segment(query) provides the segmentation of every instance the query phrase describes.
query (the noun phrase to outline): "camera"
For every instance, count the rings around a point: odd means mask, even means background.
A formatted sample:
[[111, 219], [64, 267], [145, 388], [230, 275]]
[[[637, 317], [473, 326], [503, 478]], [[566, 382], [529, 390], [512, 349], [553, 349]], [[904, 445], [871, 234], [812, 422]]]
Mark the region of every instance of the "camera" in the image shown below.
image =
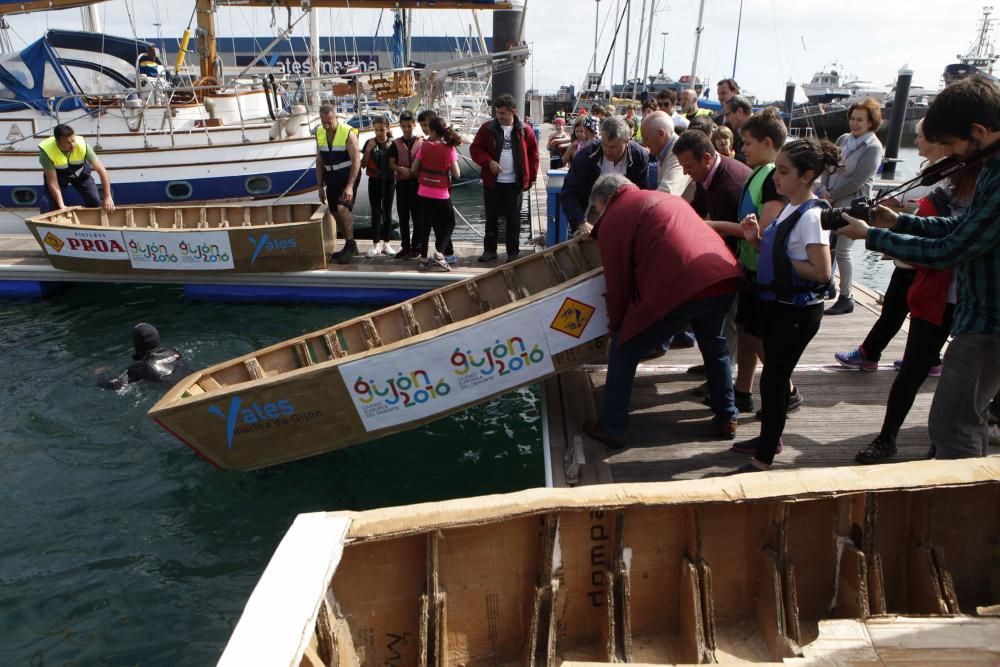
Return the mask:
[[835, 230], [846, 226], [848, 223], [842, 219], [841, 214], [845, 213], [850, 216], [856, 218], [869, 222], [871, 213], [876, 204], [873, 200], [865, 197], [859, 197], [852, 200], [849, 207], [841, 207], [825, 209], [820, 212], [821, 227], [826, 230]]

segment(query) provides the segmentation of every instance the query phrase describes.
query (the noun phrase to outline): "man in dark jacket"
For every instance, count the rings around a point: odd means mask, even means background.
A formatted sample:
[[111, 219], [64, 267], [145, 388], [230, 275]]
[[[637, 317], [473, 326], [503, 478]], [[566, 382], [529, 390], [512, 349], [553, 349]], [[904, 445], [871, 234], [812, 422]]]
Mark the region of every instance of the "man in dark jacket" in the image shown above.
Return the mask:
[[145, 322], [133, 326], [134, 362], [121, 375], [108, 379], [99, 379], [98, 384], [101, 388], [119, 389], [127, 384], [145, 380], [168, 386], [172, 386], [192, 372], [179, 352], [171, 348], [161, 348], [159, 333], [155, 327]]
[[711, 141], [704, 133], [688, 130], [680, 135], [674, 145], [673, 150], [685, 173], [693, 179], [696, 185], [696, 191], [692, 205], [698, 214], [708, 220], [732, 222], [740, 222], [739, 209], [744, 184], [751, 174], [751, 169], [738, 161], [718, 154]]
[[565, 179], [560, 199], [571, 230], [575, 231], [583, 223], [592, 187], [599, 177], [605, 174], [618, 173], [642, 189], [648, 188], [648, 175], [649, 153], [631, 138], [631, 131], [623, 119], [613, 116], [601, 124], [600, 142], [579, 151], [573, 159], [572, 167]]
[[498, 227], [500, 215], [505, 218], [505, 240], [508, 260], [516, 259], [519, 253], [520, 222], [523, 192], [531, 188], [537, 178], [539, 158], [537, 141], [532, 129], [524, 125], [517, 116], [515, 102], [510, 94], [499, 95], [494, 103], [495, 119], [485, 123], [480, 127], [470, 148], [470, 155], [473, 161], [480, 166], [483, 185], [486, 222], [483, 254], [479, 258], [480, 263], [497, 260]]
[[734, 401], [731, 366], [722, 325], [743, 281], [743, 273], [717, 232], [705, 225], [682, 198], [668, 193], [641, 191], [619, 174], [602, 176], [594, 185], [587, 214], [600, 249], [606, 284], [605, 298], [612, 338], [600, 420], [585, 422], [584, 432], [612, 448], [623, 448], [631, 391], [638, 362], [654, 345], [669, 339], [690, 322], [704, 359], [715, 431], [721, 438], [735, 438], [738, 413]]

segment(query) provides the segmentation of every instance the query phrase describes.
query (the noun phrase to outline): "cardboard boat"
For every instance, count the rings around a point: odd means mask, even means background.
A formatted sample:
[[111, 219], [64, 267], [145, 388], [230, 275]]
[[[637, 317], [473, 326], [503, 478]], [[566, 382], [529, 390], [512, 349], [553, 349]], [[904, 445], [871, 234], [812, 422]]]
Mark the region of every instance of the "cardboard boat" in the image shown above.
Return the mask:
[[161, 274], [290, 272], [325, 268], [323, 221], [326, 209], [318, 204], [300, 203], [265, 206], [214, 205], [192, 206], [122, 206], [109, 214], [102, 209], [71, 207], [30, 218], [25, 222], [54, 268], [70, 271], [109, 274]]
[[149, 413], [160, 425], [221, 468], [253, 469], [312, 456], [418, 426], [602, 356], [607, 332], [603, 269], [595, 240], [569, 241], [466, 280], [457, 282], [401, 303], [324, 329], [300, 336], [193, 374], [168, 391]]
[[1000, 650], [1000, 457], [959, 461], [923, 461], [881, 466], [794, 470], [689, 481], [529, 490], [510, 494], [357, 512], [319, 513], [298, 516], [256, 586], [218, 665], [225, 667], [250, 664], [272, 667], [515, 665], [777, 663], [801, 665], [998, 664]]

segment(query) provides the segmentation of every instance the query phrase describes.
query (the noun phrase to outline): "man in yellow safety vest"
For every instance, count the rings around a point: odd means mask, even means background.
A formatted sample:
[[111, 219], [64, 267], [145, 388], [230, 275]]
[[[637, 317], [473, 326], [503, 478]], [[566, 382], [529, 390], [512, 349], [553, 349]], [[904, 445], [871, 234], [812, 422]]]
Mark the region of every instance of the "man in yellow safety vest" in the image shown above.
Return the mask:
[[358, 131], [345, 123], [340, 122], [334, 108], [325, 104], [320, 110], [321, 125], [316, 132], [317, 148], [316, 173], [321, 203], [327, 203], [345, 238], [345, 245], [341, 250], [332, 254], [331, 259], [342, 264], [349, 263], [352, 257], [357, 254], [357, 246], [353, 237], [353, 223], [352, 210], [354, 205], [355, 185], [360, 172], [360, 157]]
[[[43, 194], [39, 201], [41, 213], [66, 208], [63, 192], [72, 185], [82, 199], [85, 207], [97, 208], [102, 206], [109, 212], [114, 212], [115, 208], [111, 193], [110, 179], [107, 171], [92, 149], [83, 138], [76, 135], [71, 127], [62, 123], [54, 128], [53, 136], [46, 139], [39, 144], [39, 160], [44, 172]], [[103, 193], [103, 204], [92, 175], [92, 171], [96, 171], [100, 177]]]

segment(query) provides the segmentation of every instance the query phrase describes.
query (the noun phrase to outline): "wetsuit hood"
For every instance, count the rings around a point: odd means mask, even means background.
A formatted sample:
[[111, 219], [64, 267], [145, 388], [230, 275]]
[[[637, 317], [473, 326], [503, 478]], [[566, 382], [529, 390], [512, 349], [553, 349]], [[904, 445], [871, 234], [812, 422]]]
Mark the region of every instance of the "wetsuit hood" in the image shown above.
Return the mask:
[[149, 352], [156, 349], [160, 346], [160, 337], [156, 328], [149, 324], [145, 323], [141, 323], [134, 326], [133, 331], [133, 340], [135, 351], [133, 358], [137, 360], [142, 359]]

